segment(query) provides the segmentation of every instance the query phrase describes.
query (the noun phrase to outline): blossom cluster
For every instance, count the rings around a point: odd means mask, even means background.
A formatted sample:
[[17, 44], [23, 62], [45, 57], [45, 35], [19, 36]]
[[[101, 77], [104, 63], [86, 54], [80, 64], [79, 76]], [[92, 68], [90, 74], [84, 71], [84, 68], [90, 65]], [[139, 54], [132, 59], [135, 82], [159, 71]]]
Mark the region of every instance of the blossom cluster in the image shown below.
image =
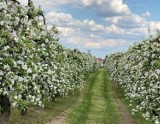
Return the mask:
[[109, 56], [106, 60], [106, 61], [105, 65], [107, 70], [110, 71], [111, 79], [115, 81], [121, 85], [124, 90], [126, 97], [136, 104], [136, 108], [133, 109], [133, 113], [137, 111], [138, 111], [142, 112], [142, 116], [146, 118], [145, 119], [149, 120], [153, 120], [156, 124], [159, 124], [160, 108], [160, 38], [158, 34], [156, 37], [152, 37], [148, 39], [141, 42], [135, 44], [130, 47], [127, 52], [123, 53], [116, 53]]
[[43, 107], [43, 100], [47, 98], [48, 100], [52, 100], [58, 96], [67, 96], [68, 92], [77, 89], [82, 89], [84, 85], [84, 80], [85, 74], [92, 71], [98, 67], [96, 60], [96, 58], [88, 53], [83, 53], [77, 50], [73, 50], [67, 49], [58, 43], [59, 39], [58, 37], [59, 33], [55, 26], [51, 26], [46, 24], [42, 9], [40, 8], [35, 8], [31, 0], [28, 0], [28, 5], [21, 5], [18, 1], [14, 0], [0, 0], [0, 59], [0, 95], [8, 97], [11, 103], [15, 106], [21, 110], [27, 107], [28, 103], [32, 103]]

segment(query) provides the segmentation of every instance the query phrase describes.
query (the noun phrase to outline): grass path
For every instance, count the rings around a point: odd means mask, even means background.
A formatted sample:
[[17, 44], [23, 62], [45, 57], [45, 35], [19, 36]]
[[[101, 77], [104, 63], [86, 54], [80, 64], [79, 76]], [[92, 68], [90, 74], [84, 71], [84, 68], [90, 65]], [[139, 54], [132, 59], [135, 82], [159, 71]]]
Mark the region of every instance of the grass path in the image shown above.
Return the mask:
[[109, 80], [109, 74], [104, 71], [104, 69], [101, 69], [91, 74], [88, 79], [84, 90], [82, 93], [81, 97], [77, 97], [77, 101], [75, 104], [73, 103], [74, 107], [69, 108], [69, 111], [63, 113], [57, 116], [52, 123], [48, 123], [51, 124], [152, 124], [152, 122], [148, 121], [147, 121], [142, 117], [140, 113], [135, 113], [137, 114], [133, 115], [131, 113], [132, 106], [131, 108], [129, 100], [126, 100], [124, 94], [123, 89], [121, 89], [119, 85]]
[[133, 108], [130, 108], [128, 100], [126, 100], [124, 94], [123, 89], [120, 88], [120, 86], [113, 82], [109, 80], [109, 74], [108, 74], [103, 70], [105, 69], [100, 69], [94, 73], [91, 74], [88, 79], [84, 90], [82, 93], [81, 97], [77, 97], [77, 101], [75, 104], [73, 103], [74, 107], [71, 107], [66, 111], [55, 117], [55, 118], [52, 122], [47, 124], [151, 124], [153, 123], [146, 121], [140, 114], [132, 115], [131, 113], [131, 109]]
[[70, 124], [85, 124], [88, 118], [88, 114], [90, 110], [90, 109], [92, 106], [91, 102], [92, 92], [95, 82], [96, 79], [99, 72], [97, 72], [95, 73], [90, 75], [89, 79], [87, 81], [87, 85], [85, 89], [83, 97], [80, 100], [80, 105], [77, 105], [79, 106], [75, 108], [69, 117], [70, 118], [69, 121]]
[[84, 96], [81, 99], [79, 103], [80, 103], [71, 113], [69, 116], [68, 123], [71, 124], [121, 124], [121, 120], [120, 114], [118, 110], [118, 108], [114, 100], [112, 93], [111, 83], [107, 82], [109, 81], [104, 70], [102, 69], [91, 75], [87, 83], [88, 83], [84, 92]]

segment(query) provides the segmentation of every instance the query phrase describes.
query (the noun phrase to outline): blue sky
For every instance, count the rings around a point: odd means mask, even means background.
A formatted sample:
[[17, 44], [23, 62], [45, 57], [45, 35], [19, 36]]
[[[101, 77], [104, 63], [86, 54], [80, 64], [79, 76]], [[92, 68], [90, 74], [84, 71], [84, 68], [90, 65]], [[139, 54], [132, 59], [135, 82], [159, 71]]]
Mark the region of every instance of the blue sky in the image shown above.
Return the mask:
[[[115, 52], [128, 50], [126, 49], [135, 42], [137, 42], [148, 37], [148, 28], [151, 29], [150, 33], [154, 34], [156, 29], [160, 27], [160, 17], [159, 10], [160, 0], [34, 0], [35, 6], [42, 6], [43, 10], [44, 10], [47, 21], [51, 24], [55, 24], [61, 33], [60, 36], [60, 43], [66, 47], [72, 49], [77, 48], [81, 50], [87, 52], [89, 49], [93, 55], [103, 58], [107, 55]], [[28, 0], [21, 0], [25, 4]]]

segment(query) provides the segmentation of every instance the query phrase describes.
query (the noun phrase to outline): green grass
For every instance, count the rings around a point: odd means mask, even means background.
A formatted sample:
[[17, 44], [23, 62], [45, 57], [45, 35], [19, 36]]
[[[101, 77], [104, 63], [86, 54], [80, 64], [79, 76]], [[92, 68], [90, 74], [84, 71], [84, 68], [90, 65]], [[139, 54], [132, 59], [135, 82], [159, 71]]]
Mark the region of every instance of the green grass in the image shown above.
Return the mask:
[[[124, 99], [126, 98], [124, 94], [124, 91], [121, 87], [120, 89], [121, 86], [113, 82], [113, 84], [112, 88], [115, 92], [117, 96], [124, 104], [127, 108], [130, 113], [132, 113], [131, 111], [134, 107], [135, 109], [135, 107], [136, 106], [133, 102], [131, 107], [130, 105], [130, 103], [129, 99]], [[134, 115], [132, 114], [131, 115], [133, 119], [134, 123], [135, 124], [153, 124], [153, 122], [146, 120], [143, 118], [141, 113], [140, 112], [136, 112]]]
[[[102, 79], [103, 77], [101, 75], [102, 72], [100, 70], [97, 76], [96, 74], [96, 79], [94, 81], [94, 88], [92, 90], [91, 99], [92, 97], [91, 101], [91, 105], [92, 105], [88, 114], [89, 115], [88, 118], [87, 123], [103, 123], [103, 116], [105, 112], [105, 101], [102, 93], [103, 91], [103, 86], [102, 88], [103, 83]], [[98, 115], [96, 114], [99, 113]]]
[[84, 94], [80, 100], [79, 99], [80, 105], [77, 106], [73, 112], [72, 111], [68, 118], [70, 119], [68, 120], [70, 124], [85, 124], [87, 119], [88, 119], [88, 114], [91, 106], [91, 102], [92, 90], [95, 82], [96, 76], [99, 73], [97, 72], [95, 73], [90, 75], [89, 79], [87, 80], [87, 84], [85, 89], [83, 93]]
[[112, 89], [112, 83], [109, 79], [109, 75], [104, 72], [103, 73], [103, 82], [107, 82], [108, 83], [104, 83], [104, 91], [103, 93], [105, 98], [106, 104], [106, 106], [108, 106], [106, 110], [105, 116], [109, 119], [107, 119], [105, 120], [105, 124], [121, 124], [122, 121], [120, 119], [120, 114], [117, 106], [113, 98]]
[[[107, 73], [103, 69], [99, 69], [99, 70], [91, 74], [86, 78], [86, 82], [87, 82], [84, 90], [80, 92], [79, 91], [75, 91], [74, 95], [70, 94], [68, 98], [60, 98], [58, 99], [54, 102], [44, 102], [45, 106], [45, 108], [43, 109], [39, 107], [35, 106], [30, 106], [28, 109], [28, 115], [26, 116], [21, 116], [19, 111], [16, 109], [12, 110], [12, 113], [10, 119], [10, 124], [46, 124], [46, 122], [53, 120], [54, 117], [65, 111], [70, 108], [71, 110], [67, 113], [68, 115], [66, 124], [68, 123], [71, 124], [120, 124], [124, 121], [121, 120], [120, 113], [116, 104], [113, 97], [113, 93], [122, 101], [127, 108], [130, 113], [131, 113], [131, 109], [135, 106], [133, 103], [133, 107], [129, 106], [130, 102], [128, 102], [130, 101], [125, 99], [125, 96], [123, 91], [118, 84], [114, 83], [112, 83], [109, 79], [109, 74], [105, 74]], [[153, 123], [144, 119], [138, 111], [135, 115], [131, 115], [135, 124], [153, 124]]]
[[22, 116], [20, 115], [20, 111], [16, 109], [12, 110], [11, 112], [11, 116], [9, 120], [9, 123], [12, 124], [47, 124], [45, 123], [49, 121], [54, 119], [52, 118], [56, 116], [60, 113], [64, 111], [73, 106], [73, 103], [76, 103], [78, 98], [80, 97], [80, 94], [78, 90], [74, 92], [74, 95], [70, 94], [68, 97], [64, 98], [60, 98], [53, 102], [44, 101], [46, 102], [44, 102], [45, 108], [43, 109], [37, 106], [29, 106], [28, 109], [28, 115], [24, 116]]
[[68, 117], [68, 123], [71, 124], [120, 124], [120, 119], [118, 109], [112, 97], [110, 82], [108, 82], [105, 71], [102, 69], [101, 69], [95, 73], [91, 75], [87, 83], [88, 83], [81, 99], [80, 101], [79, 99], [79, 104], [74, 108], [73, 109], [71, 113]]

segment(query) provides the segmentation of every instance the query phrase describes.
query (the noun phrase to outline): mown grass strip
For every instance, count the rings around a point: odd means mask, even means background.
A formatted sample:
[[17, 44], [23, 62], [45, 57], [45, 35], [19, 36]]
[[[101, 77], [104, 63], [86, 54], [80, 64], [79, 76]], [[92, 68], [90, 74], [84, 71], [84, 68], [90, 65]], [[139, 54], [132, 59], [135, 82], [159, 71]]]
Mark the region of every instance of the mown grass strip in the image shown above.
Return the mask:
[[94, 87], [92, 93], [92, 106], [90, 110], [87, 122], [89, 124], [102, 124], [103, 122], [103, 116], [105, 112], [105, 99], [103, 95], [103, 73], [102, 69], [98, 70], [101, 72], [97, 75], [96, 83], [95, 81]]
[[92, 106], [91, 102], [92, 96], [92, 92], [97, 76], [99, 72], [98, 70], [97, 72], [91, 75], [87, 82], [87, 85], [85, 91], [84, 89], [84, 94], [82, 98], [82, 102], [81, 100], [80, 103], [71, 113], [68, 118], [69, 118], [68, 121], [71, 124], [86, 124], [86, 122], [88, 118], [88, 114], [90, 110], [90, 109]]
[[122, 121], [120, 119], [120, 115], [119, 110], [117, 106], [113, 97], [112, 84], [113, 83], [109, 80], [109, 76], [103, 69], [103, 94], [105, 99], [106, 105], [105, 111], [106, 111], [103, 116], [104, 124], [122, 124]]
[[69, 124], [121, 124], [119, 111], [113, 98], [112, 89], [111, 90], [112, 86], [111, 83], [108, 78], [109, 78], [107, 74], [107, 78], [104, 69], [101, 69], [99, 70], [89, 78], [88, 82], [87, 86], [88, 85], [83, 93], [83, 95], [82, 100], [79, 101], [79, 105], [73, 110], [69, 116]]

